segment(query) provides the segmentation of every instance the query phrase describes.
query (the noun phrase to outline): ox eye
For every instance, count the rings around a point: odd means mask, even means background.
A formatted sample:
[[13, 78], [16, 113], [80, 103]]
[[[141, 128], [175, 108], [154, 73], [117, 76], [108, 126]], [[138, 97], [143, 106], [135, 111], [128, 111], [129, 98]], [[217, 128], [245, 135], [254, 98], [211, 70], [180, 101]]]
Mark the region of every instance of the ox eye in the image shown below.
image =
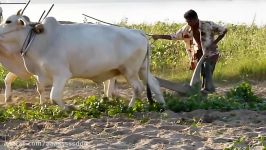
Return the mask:
[[4, 23], [9, 24], [12, 22], [9, 20], [8, 20]]

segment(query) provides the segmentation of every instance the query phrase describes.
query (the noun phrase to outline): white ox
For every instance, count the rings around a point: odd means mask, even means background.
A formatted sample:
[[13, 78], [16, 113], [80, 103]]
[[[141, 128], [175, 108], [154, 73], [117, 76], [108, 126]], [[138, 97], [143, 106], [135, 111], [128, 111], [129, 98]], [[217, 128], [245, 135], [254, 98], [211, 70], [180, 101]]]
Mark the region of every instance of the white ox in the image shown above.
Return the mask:
[[[51, 84], [52, 88], [50, 94], [50, 99], [57, 103], [61, 108], [69, 109], [62, 100], [62, 94], [66, 81], [71, 78], [85, 78], [90, 79], [96, 82], [101, 82], [116, 76], [119, 75], [123, 75], [127, 80], [133, 89], [133, 96], [128, 106], [132, 106], [143, 90], [143, 86], [140, 80], [141, 77], [145, 83], [147, 82], [153, 92], [155, 93], [156, 99], [159, 103], [165, 103], [159, 87], [158, 81], [153, 77], [147, 67], [148, 60], [147, 54], [149, 50], [149, 46], [147, 38], [144, 33], [136, 30], [131, 30], [124, 28], [120, 28], [112, 26], [80, 24], [61, 25], [54, 17], [50, 17], [45, 20], [43, 25], [44, 29], [43, 33], [36, 36], [34, 40], [23, 59], [25, 65], [28, 71], [37, 76], [39, 90], [43, 91], [45, 86]], [[15, 49], [14, 47], [22, 47], [23, 44], [29, 32], [32, 28], [26, 20], [21, 15], [12, 15], [0, 26], [0, 41], [9, 52], [10, 53], [20, 53], [20, 49]]]
[[[4, 80], [5, 86], [5, 101], [6, 103], [11, 100], [12, 92], [11, 94], [12, 88], [11, 86], [13, 81], [18, 77], [22, 79], [28, 79], [33, 75], [29, 72], [28, 72], [24, 65], [24, 63], [20, 53], [14, 53], [7, 50], [2, 46], [0, 44], [0, 62], [4, 68], [8, 70], [9, 71]], [[115, 96], [117, 95], [114, 81], [116, 81], [112, 79], [104, 82], [104, 94], [106, 97], [110, 97]], [[40, 97], [40, 104], [42, 104], [44, 102], [43, 97], [44, 99], [43, 91], [39, 90], [38, 85], [39, 84], [36, 84], [38, 93], [39, 93]], [[23, 16], [26, 21], [30, 22], [29, 18], [27, 16]], [[13, 45], [14, 47], [12, 48], [17, 49], [22, 48], [20, 47], [15, 47], [18, 45]], [[62, 22], [65, 23], [67, 22]]]
[[[10, 54], [6, 53], [8, 51], [4, 49], [6, 48], [0, 46], [0, 63], [1, 63], [3, 67], [9, 71], [4, 80], [5, 86], [5, 94], [4, 99], [5, 97], [5, 102], [7, 103], [11, 100], [12, 92], [12, 84], [17, 77], [21, 78], [22, 79], [28, 79], [33, 75], [27, 71], [24, 65], [23, 60], [20, 54], [18, 53], [14, 53]], [[115, 88], [115, 80], [113, 79], [106, 81], [103, 83], [104, 87], [104, 96], [109, 97], [117, 96], [117, 92]], [[43, 104], [44, 100], [44, 98], [43, 91], [39, 90], [38, 85], [39, 84], [36, 84], [38, 93], [39, 93], [40, 97], [40, 104]]]

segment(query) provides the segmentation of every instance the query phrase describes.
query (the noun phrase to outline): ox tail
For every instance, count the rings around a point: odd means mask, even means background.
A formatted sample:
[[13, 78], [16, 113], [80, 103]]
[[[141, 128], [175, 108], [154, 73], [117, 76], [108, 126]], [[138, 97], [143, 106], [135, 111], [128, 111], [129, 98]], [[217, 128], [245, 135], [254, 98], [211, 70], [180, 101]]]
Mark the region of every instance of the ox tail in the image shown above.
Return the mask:
[[146, 87], [147, 85], [146, 89], [147, 91], [147, 96], [148, 100], [151, 105], [154, 103], [154, 99], [153, 101], [151, 90], [149, 85], [147, 82]]
[[145, 64], [144, 64], [146, 60], [146, 79], [147, 80], [146, 83], [146, 89], [147, 97], [148, 101], [150, 104], [151, 105], [155, 102], [152, 97], [152, 94], [151, 89], [149, 84], [150, 68], [150, 52], [151, 48], [149, 42], [149, 40], [145, 32], [138, 30], [137, 30], [142, 36], [146, 38], [147, 42], [147, 50], [146, 55], [143, 61], [143, 65], [145, 65]]
[[147, 40], [147, 51], [146, 56], [147, 62], [146, 60], [147, 64], [147, 80], [146, 87], [147, 97], [150, 104], [151, 106], [154, 102], [154, 101], [152, 97], [152, 93], [150, 88], [149, 81], [150, 66], [150, 50], [151, 48], [149, 44], [148, 38], [146, 36]]

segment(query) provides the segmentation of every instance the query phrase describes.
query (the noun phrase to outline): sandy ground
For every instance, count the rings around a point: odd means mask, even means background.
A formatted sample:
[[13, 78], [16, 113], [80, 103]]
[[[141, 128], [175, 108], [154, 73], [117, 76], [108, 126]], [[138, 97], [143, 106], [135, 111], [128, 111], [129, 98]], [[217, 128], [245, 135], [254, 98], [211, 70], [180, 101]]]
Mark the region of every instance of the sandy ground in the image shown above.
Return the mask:
[[[5, 123], [0, 123], [0, 144], [5, 144], [0, 147], [0, 149], [72, 149], [140, 149], [176, 149], [192, 150], [197, 149], [205, 150], [212, 149], [222, 149], [228, 147], [234, 143], [238, 138], [245, 137], [246, 141], [239, 144], [244, 147], [249, 144], [258, 145], [252, 149], [263, 149], [256, 139], [260, 136], [266, 136], [266, 111], [262, 112], [258, 112], [246, 110], [237, 110], [226, 112], [221, 112], [213, 110], [196, 110], [191, 112], [175, 113], [168, 110], [162, 113], [154, 113], [137, 114], [137, 119], [131, 119], [123, 117], [115, 118], [106, 118], [77, 120], [69, 119], [53, 121], [38, 121], [30, 122], [15, 120], [11, 120]], [[78, 83], [71, 83], [66, 87], [63, 98], [67, 100], [76, 97], [86, 97], [92, 94], [97, 95], [102, 95], [102, 85], [92, 84], [87, 85]], [[13, 91], [13, 103], [26, 99], [32, 102], [38, 102], [38, 95], [35, 89], [17, 89]], [[265, 97], [266, 93], [265, 83], [257, 83], [253, 86], [257, 95]], [[119, 93], [123, 96], [130, 97], [131, 93], [126, 85], [120, 85]], [[223, 93], [228, 90], [232, 86], [217, 87], [217, 93]], [[3, 102], [3, 90], [0, 96], [0, 101]]]

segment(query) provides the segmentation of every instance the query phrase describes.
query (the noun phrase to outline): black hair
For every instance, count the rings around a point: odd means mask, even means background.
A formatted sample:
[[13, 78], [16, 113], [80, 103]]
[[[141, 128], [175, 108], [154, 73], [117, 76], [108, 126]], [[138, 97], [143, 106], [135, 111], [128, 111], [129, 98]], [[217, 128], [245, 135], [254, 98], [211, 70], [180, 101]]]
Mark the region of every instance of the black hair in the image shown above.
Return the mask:
[[186, 19], [190, 19], [188, 20], [194, 19], [198, 19], [198, 15], [197, 14], [194, 10], [191, 9], [189, 10], [186, 12], [185, 11], [184, 18]]

